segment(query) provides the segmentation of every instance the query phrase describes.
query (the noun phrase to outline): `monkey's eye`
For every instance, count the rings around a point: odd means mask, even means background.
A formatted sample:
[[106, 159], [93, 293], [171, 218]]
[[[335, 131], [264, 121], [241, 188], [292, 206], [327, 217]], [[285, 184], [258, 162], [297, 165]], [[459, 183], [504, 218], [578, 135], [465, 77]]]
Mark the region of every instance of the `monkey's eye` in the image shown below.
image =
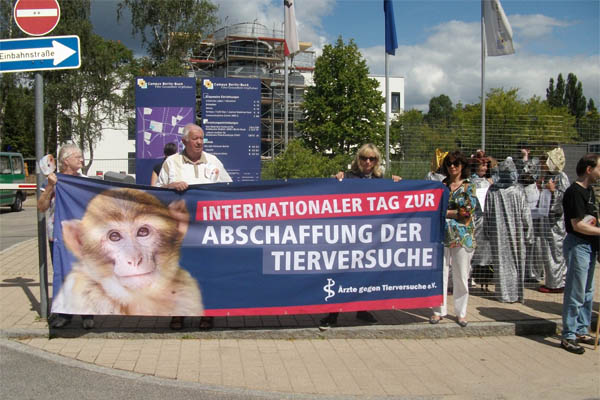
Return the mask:
[[145, 237], [149, 235], [150, 233], [150, 231], [148, 227], [142, 226], [144, 227], [139, 228], [137, 234], [138, 237]]
[[122, 239], [122, 237], [120, 233], [115, 231], [111, 231], [108, 236], [109, 240], [113, 241], [114, 242], [118, 241]]

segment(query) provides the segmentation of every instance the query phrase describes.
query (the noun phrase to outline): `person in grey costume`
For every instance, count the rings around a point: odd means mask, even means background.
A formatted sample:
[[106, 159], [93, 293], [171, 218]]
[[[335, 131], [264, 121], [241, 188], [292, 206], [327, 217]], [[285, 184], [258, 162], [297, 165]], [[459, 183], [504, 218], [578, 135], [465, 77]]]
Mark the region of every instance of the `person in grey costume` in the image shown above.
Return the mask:
[[545, 293], [562, 293], [564, 288], [567, 268], [563, 252], [563, 244], [566, 234], [564, 222], [562, 201], [565, 191], [570, 185], [569, 179], [563, 171], [565, 164], [564, 152], [558, 147], [547, 153], [546, 161], [542, 165], [542, 182], [552, 195], [549, 213], [541, 216], [537, 221], [536, 232], [536, 241], [535, 252], [532, 257], [535, 264], [543, 268], [544, 284], [538, 290]]
[[517, 172], [513, 159], [509, 157], [499, 165], [499, 180], [488, 191], [486, 198], [483, 229], [486, 237], [490, 243], [494, 273], [495, 293], [500, 301], [511, 303], [523, 300], [524, 276], [527, 246], [533, 242], [533, 232], [531, 215], [522, 186], [516, 184], [517, 180]]

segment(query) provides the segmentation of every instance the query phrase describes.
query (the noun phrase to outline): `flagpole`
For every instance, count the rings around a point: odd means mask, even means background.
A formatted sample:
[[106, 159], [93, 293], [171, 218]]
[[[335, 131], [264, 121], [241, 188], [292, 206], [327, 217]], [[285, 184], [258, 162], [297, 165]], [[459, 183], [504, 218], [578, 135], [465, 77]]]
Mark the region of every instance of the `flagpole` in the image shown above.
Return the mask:
[[486, 121], [485, 74], [485, 67], [486, 57], [491, 56], [500, 56], [513, 54], [515, 53], [512, 36], [512, 30], [509, 22], [499, 0], [481, 0], [481, 84], [482, 126], [481, 130], [482, 134], [481, 149], [485, 151], [486, 137], [485, 125]]
[[389, 55], [395, 55], [395, 50], [398, 46], [395, 25], [393, 8], [393, 4], [391, 0], [384, 0], [383, 4], [385, 19], [385, 88], [384, 86], [385, 94], [385, 144], [386, 150], [385, 171], [387, 176], [391, 176], [390, 149], [390, 139], [389, 135], [390, 121], [390, 97], [389, 74]]
[[389, 118], [390, 110], [390, 104], [389, 77], [389, 72], [388, 67], [389, 55], [386, 51], [385, 56], [385, 92], [386, 110], [385, 133], [386, 159], [386, 175], [390, 176], [391, 171], [390, 158], [390, 142], [389, 134], [390, 122]]
[[485, 38], [485, 33], [483, 9], [483, 4], [482, 2], [481, 31], [481, 100], [482, 108], [481, 113], [482, 117], [481, 128], [481, 150], [485, 151], [486, 132], [485, 131], [485, 117], [486, 119], [485, 110], [486, 101], [485, 96], [485, 59], [486, 55]]
[[284, 149], [287, 149], [288, 145], [288, 56], [284, 56]]

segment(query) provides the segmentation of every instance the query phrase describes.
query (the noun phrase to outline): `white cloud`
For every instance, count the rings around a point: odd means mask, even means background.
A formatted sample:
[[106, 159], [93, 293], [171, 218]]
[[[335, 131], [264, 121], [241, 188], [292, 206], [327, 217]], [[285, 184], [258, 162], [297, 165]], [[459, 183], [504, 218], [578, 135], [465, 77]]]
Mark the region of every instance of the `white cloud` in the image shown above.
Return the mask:
[[[406, 109], [417, 108], [427, 112], [430, 98], [445, 93], [455, 102], [476, 103], [480, 101], [481, 87], [481, 62], [480, 29], [479, 23], [468, 23], [457, 21], [451, 21], [434, 27], [425, 42], [412, 46], [400, 46], [396, 52], [396, 56], [390, 57], [390, 75], [405, 76], [405, 88]], [[565, 78], [569, 72], [573, 72], [583, 84], [584, 94], [588, 99], [592, 96], [596, 103], [600, 102], [600, 55], [567, 57], [533, 54], [515, 42], [516, 54], [507, 56], [491, 57], [486, 58], [486, 92], [491, 88], [519, 88], [520, 98], [527, 99], [535, 95], [545, 98], [545, 93], [550, 77], [555, 79], [560, 72]], [[373, 74], [384, 74], [384, 46], [361, 49]], [[526, 24], [526, 17], [513, 26], [520, 36], [521, 22]], [[535, 14], [531, 18], [533, 26], [540, 18]]]
[[560, 20], [539, 14], [533, 15], [521, 15], [517, 14], [515, 15], [511, 15], [509, 19], [512, 29], [518, 32], [519, 37], [525, 40], [539, 38], [549, 35], [555, 28], [561, 28], [570, 26], [572, 23]]
[[[216, 0], [215, 4], [219, 5], [218, 15], [223, 23], [229, 25], [246, 22], [256, 22], [265, 26], [270, 30], [283, 31], [284, 12], [282, 0], [249, 0], [245, 1], [235, 0]], [[322, 24], [322, 18], [332, 12], [336, 0], [296, 0], [294, 4], [296, 14], [298, 35], [300, 41], [312, 43], [314, 49], [318, 51], [328, 42]]]

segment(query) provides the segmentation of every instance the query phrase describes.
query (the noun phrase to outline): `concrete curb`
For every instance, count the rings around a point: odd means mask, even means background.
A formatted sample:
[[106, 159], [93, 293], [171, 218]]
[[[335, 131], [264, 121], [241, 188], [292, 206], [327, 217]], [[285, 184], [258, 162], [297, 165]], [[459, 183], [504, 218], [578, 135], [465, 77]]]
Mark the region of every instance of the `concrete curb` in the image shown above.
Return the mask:
[[470, 322], [466, 329], [452, 323], [446, 323], [435, 326], [420, 324], [394, 325], [382, 325], [332, 328], [322, 333], [317, 327], [291, 329], [287, 328], [277, 329], [215, 329], [208, 331], [200, 331], [196, 328], [188, 328], [176, 332], [166, 328], [143, 329], [135, 328], [99, 329], [85, 330], [79, 327], [68, 327], [61, 329], [8, 329], [0, 330], [0, 338], [13, 339], [46, 338], [76, 338], [80, 337], [110, 339], [164, 339], [169, 338], [180, 339], [256, 339], [292, 340], [320, 339], [435, 339], [461, 337], [549, 335], [555, 334], [560, 328], [561, 320], [526, 320], [522, 321], [498, 322]]

